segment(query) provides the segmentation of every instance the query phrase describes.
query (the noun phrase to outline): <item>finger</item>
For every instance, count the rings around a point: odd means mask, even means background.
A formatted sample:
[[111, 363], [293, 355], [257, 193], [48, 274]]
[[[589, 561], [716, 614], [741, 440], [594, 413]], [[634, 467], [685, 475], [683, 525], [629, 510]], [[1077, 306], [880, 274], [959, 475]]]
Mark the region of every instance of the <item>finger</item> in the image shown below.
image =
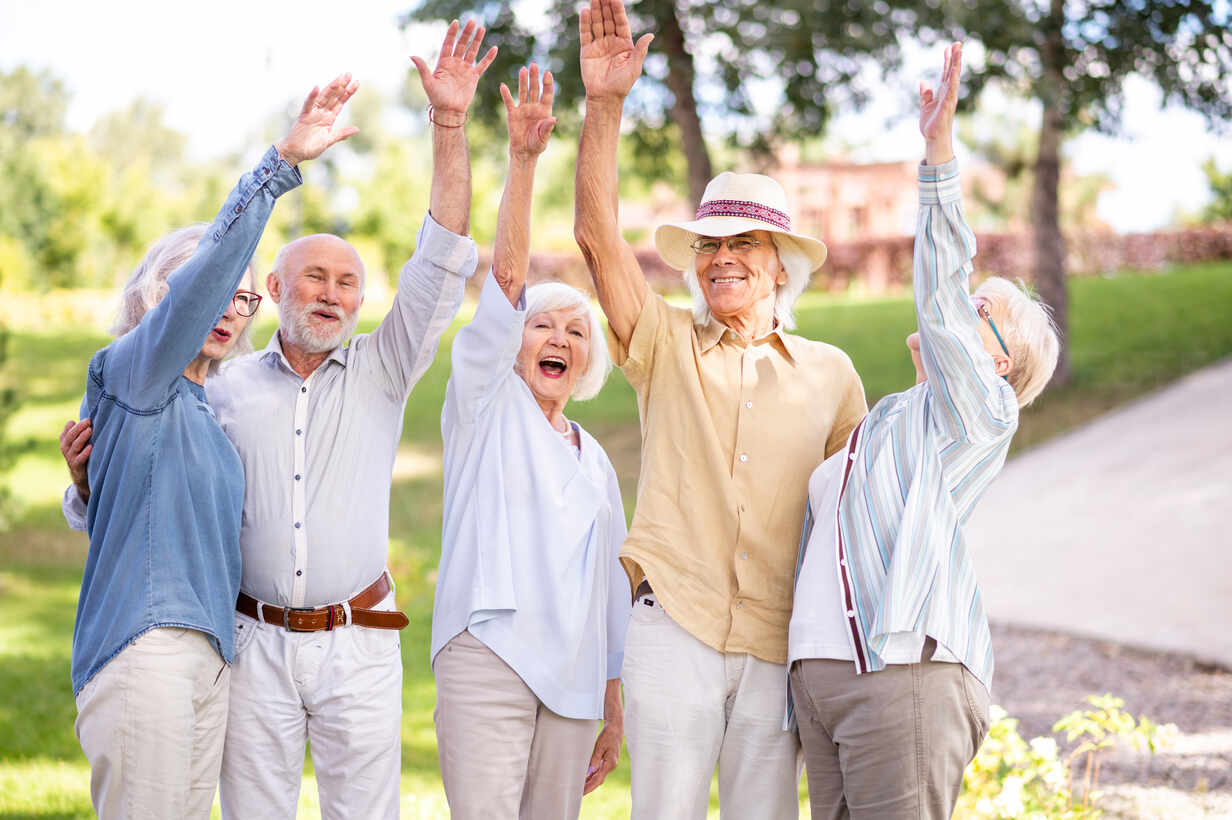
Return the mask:
[[613, 16], [614, 34], [621, 39], [631, 40], [631, 31], [626, 12], [624, 8], [623, 3], [618, 0], [613, 0]]
[[431, 76], [431, 73], [425, 61], [417, 56], [412, 56], [411, 59], [416, 68], [421, 80], [421, 83], [425, 82], [427, 77]]
[[637, 42], [635, 47], [640, 59], [644, 60], [648, 52], [649, 47], [654, 38], [654, 34], [648, 33], [642, 36]]
[[468, 20], [462, 29], [453, 50], [451, 56], [461, 59], [463, 59], [471, 44], [475, 30], [476, 24], [474, 20]]
[[602, 0], [591, 0], [590, 14], [591, 32], [593, 39], [597, 40], [603, 38], [603, 21]]
[[498, 51], [498, 47], [492, 46], [485, 55], [481, 61], [477, 65], [478, 72], [481, 76], [496, 58]]
[[600, 6], [601, 6], [603, 29], [603, 36], [615, 36], [616, 29], [614, 17], [613, 3], [612, 0], [601, 0]]
[[465, 61], [469, 65], [474, 63], [477, 58], [486, 29], [482, 26], [478, 26], [464, 56]]
[[530, 95], [532, 86], [531, 79], [532, 75], [537, 75], [537, 69], [522, 67], [519, 72], [519, 105], [530, 103]]
[[65, 443], [69, 438], [70, 431], [75, 426], [75, 422], [71, 420], [66, 422], [59, 436], [59, 440], [63, 449]]
[[505, 105], [507, 113], [507, 117], [512, 115], [515, 105], [512, 95], [507, 85], [503, 82], [499, 86], [500, 93]]
[[593, 41], [593, 37], [591, 29], [591, 16], [589, 8], [584, 8], [580, 11], [579, 18], [579, 37], [580, 45], [584, 47]]
[[87, 445], [82, 449], [80, 453], [75, 455], [73, 459], [69, 463], [70, 469], [75, 470], [84, 466], [88, 463], [89, 457], [92, 450], [92, 445]]
[[540, 121], [537, 126], [537, 136], [540, 145], [546, 145], [557, 121], [556, 117], [549, 119]]
[[330, 140], [329, 147], [347, 139], [355, 134], [359, 133], [360, 129], [355, 126], [346, 126], [337, 132]]
[[314, 86], [305, 99], [299, 115], [301, 117], [306, 116], [312, 109], [320, 93], [319, 87], [314, 85]]
[[438, 60], [453, 55], [455, 43], [460, 26], [459, 21], [455, 19], [450, 24], [447, 29], [441, 48], [440, 54]]
[[91, 436], [91, 430], [83, 428], [70, 438], [69, 445], [71, 452], [80, 452], [88, 443]]
[[545, 105], [550, 110], [554, 101], [554, 80], [551, 70], [544, 71], [542, 86], [542, 93], [540, 99], [541, 104]]

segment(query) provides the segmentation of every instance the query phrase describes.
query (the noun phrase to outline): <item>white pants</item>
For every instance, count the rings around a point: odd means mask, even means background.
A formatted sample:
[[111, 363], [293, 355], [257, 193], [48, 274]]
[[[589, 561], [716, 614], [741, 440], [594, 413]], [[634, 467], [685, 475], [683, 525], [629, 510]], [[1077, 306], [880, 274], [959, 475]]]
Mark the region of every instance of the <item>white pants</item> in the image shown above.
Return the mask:
[[[222, 817], [238, 820], [289, 819], [296, 817], [306, 740], [310, 743], [323, 820], [398, 818], [400, 782], [402, 667], [398, 631], [346, 625], [329, 632], [290, 633], [280, 625], [266, 624], [236, 613], [236, 656], [233, 670], [232, 693], [221, 776]], [[393, 608], [393, 593], [377, 609]]]
[[633, 818], [692, 819], [706, 817], [712, 776], [717, 765], [721, 817], [742, 820], [798, 818], [798, 787], [803, 763], [796, 733], [782, 731], [786, 674], [786, 665], [769, 663], [747, 654], [724, 654], [703, 644], [671, 619], [652, 595], [643, 595], [635, 602], [628, 632], [622, 674], [625, 696], [625, 722], [631, 763]]
[[168, 818], [208, 818], [217, 785], [227, 713], [230, 672], [207, 635], [194, 629], [163, 627], [149, 630], [118, 654], [88, 681], [76, 698], [78, 713], [74, 728], [91, 768], [91, 795], [95, 811], [101, 819], [118, 818], [161, 820]]
[[442, 648], [432, 663], [438, 696], [434, 713], [443, 783], [453, 820], [485, 820], [490, 817], [527, 820], [577, 820], [586, 776], [599, 721], [564, 717], [549, 710], [511, 667], [468, 631], [463, 631]]

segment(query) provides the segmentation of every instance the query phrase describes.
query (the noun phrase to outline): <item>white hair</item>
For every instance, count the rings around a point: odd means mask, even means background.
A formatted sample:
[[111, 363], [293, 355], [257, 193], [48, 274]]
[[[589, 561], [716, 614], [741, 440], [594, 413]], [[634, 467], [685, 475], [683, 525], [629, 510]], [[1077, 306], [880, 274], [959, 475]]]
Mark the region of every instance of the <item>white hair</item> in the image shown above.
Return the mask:
[[1017, 394], [1019, 406], [1023, 407], [1031, 403], [1046, 387], [1056, 367], [1060, 346], [1058, 332], [1048, 306], [1031, 293], [1021, 282], [1017, 285], [1001, 277], [990, 277], [977, 287], [975, 295], [985, 297], [1003, 308], [1005, 320], [997, 326], [1013, 361], [1013, 366], [1006, 378]]
[[[158, 304], [169, 291], [166, 279], [191, 259], [209, 225], [198, 223], [171, 232], [154, 243], [132, 273], [122, 289], [116, 318], [111, 328], [112, 335], [118, 338], [133, 330], [147, 312]], [[251, 320], [241, 332], [230, 353], [231, 357], [253, 351], [250, 337]], [[221, 362], [211, 361], [208, 372], [211, 376], [216, 372]], [[252, 274], [251, 263], [247, 273]]]
[[605, 382], [612, 366], [604, 332], [586, 294], [571, 286], [558, 282], [544, 282], [525, 289], [526, 322], [530, 321], [535, 315], [549, 311], [564, 309], [573, 309], [587, 317], [589, 331], [589, 351], [586, 369], [575, 384], [571, 397], [577, 400], [587, 400], [597, 395]]
[[[795, 327], [794, 305], [809, 283], [813, 269], [809, 256], [788, 236], [772, 232], [771, 236], [776, 247], [779, 261], [787, 275], [787, 283], [776, 287], [774, 317], [783, 329], [790, 330]], [[705, 323], [709, 321], [711, 313], [697, 278], [696, 262], [695, 258], [683, 272], [684, 279], [693, 300], [693, 314], [696, 322]]]

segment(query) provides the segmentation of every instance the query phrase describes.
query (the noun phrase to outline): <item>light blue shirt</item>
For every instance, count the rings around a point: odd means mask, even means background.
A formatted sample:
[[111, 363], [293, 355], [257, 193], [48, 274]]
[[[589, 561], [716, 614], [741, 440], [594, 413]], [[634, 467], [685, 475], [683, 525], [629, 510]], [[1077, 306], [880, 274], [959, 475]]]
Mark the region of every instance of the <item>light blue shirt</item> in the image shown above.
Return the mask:
[[617, 559], [627, 528], [615, 470], [597, 441], [578, 426], [581, 446], [578, 454], [550, 424], [524, 380], [512, 370], [521, 344], [526, 311], [513, 308], [493, 276], [487, 277], [473, 321], [457, 334], [452, 349], [452, 368], [442, 415], [444, 447], [444, 520], [441, 559], [434, 606], [431, 658], [466, 628], [510, 666], [549, 709], [567, 718], [601, 719], [606, 680], [619, 678], [632, 601], [627, 577]]
[[[1019, 419], [1014, 389], [998, 375], [978, 331], [979, 319], [969, 301], [969, 278], [976, 239], [963, 219], [957, 161], [919, 168], [920, 208], [914, 251], [914, 293], [926, 382], [878, 401], [854, 432], [844, 453], [851, 466], [837, 506], [807, 511], [800, 558], [809, 545], [814, 515], [827, 526], [837, 523], [835, 550], [829, 557], [839, 581], [839, 598], [832, 605], [841, 612], [857, 673], [881, 670], [905, 646], [921, 647], [925, 635], [936, 639], [940, 659], [961, 661], [988, 688], [994, 669], [989, 626], [961, 527], [1003, 464]], [[798, 585], [795, 600], [806, 600], [814, 590]]]
[[216, 420], [203, 388], [182, 375], [230, 303], [263, 231], [276, 197], [299, 184], [301, 177], [270, 148], [255, 169], [242, 177], [201, 239], [193, 257], [167, 278], [168, 293], [132, 330], [95, 354], [89, 365], [84, 406], [93, 423], [88, 473], [91, 491], [85, 522], [90, 538], [73, 634], [72, 681], [75, 695], [116, 654], [150, 628], [165, 626], [187, 627], [208, 634], [225, 662], [232, 660], [234, 609], [240, 578], [239, 534], [245, 475], [238, 456]]

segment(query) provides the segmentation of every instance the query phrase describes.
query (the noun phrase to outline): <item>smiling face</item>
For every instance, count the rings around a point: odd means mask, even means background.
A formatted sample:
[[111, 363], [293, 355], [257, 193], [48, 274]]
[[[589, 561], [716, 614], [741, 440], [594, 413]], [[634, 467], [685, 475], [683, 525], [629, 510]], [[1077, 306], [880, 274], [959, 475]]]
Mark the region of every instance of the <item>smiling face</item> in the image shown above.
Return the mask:
[[[732, 251], [729, 241], [720, 241], [717, 253], [697, 253], [695, 260], [698, 284], [708, 307], [715, 318], [727, 325], [746, 323], [764, 313], [772, 317], [776, 291], [779, 286], [787, 283], [787, 274], [780, 261], [770, 232], [758, 230], [738, 235], [756, 240], [759, 244], [740, 253]], [[710, 241], [706, 236], [701, 241]]]
[[524, 380], [541, 406], [556, 405], [558, 409], [563, 408], [571, 395], [577, 382], [588, 366], [591, 339], [589, 317], [574, 306], [535, 313], [526, 320], [523, 330], [522, 345], [513, 368]]
[[279, 305], [281, 340], [307, 354], [327, 353], [340, 345], [354, 332], [363, 298], [364, 269], [357, 253], [350, 244], [335, 236], [322, 234], [298, 239], [280, 252], [275, 272], [270, 274], [267, 283], [271, 298]]
[[[220, 360], [229, 354], [243, 331], [251, 320], [251, 317], [241, 316], [237, 311], [233, 300], [228, 305], [224, 314], [207, 336], [201, 350], [201, 357], [212, 360]], [[253, 286], [251, 267], [245, 274], [236, 292], [251, 291]]]

